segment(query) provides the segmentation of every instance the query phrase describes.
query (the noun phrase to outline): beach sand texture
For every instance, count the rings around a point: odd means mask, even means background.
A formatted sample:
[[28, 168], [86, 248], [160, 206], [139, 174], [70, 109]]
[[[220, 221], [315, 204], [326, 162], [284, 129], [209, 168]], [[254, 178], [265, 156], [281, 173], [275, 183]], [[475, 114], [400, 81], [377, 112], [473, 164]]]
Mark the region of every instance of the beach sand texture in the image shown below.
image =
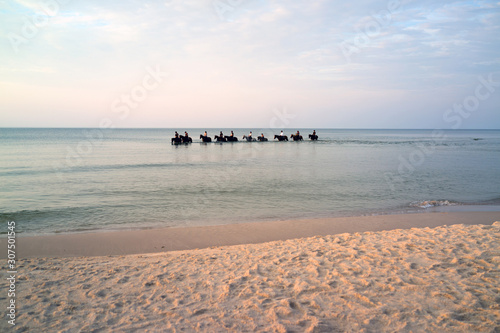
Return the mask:
[[[179, 251], [156, 254], [101, 257], [37, 258], [20, 259], [18, 263], [17, 324], [16, 331], [75, 332], [111, 331], [128, 332], [140, 331], [163, 332], [449, 332], [500, 332], [500, 222], [490, 225], [460, 225], [332, 235], [255, 244], [216, 247], [200, 250]], [[0, 323], [0, 330], [6, 332], [7, 321], [4, 317]], [[6, 279], [1, 279], [0, 290], [7, 290]], [[7, 298], [2, 294], [2, 308]]]

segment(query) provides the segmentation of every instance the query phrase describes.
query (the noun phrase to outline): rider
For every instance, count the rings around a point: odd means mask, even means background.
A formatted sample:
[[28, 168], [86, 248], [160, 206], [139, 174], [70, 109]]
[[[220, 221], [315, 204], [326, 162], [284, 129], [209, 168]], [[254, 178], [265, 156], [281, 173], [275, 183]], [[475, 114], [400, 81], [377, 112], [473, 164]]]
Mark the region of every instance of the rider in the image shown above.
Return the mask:
[[220, 131], [220, 136], [219, 134], [220, 139], [223, 139], [224, 137], [223, 133], [224, 132]]
[[179, 143], [181, 142], [181, 138], [180, 138], [178, 133], [176, 130], [175, 133], [174, 138], [171, 139], [171, 142], [174, 143]]
[[206, 137], [208, 137], [207, 131], [205, 131], [203, 136]]
[[234, 135], [233, 131], [231, 131], [231, 135], [229, 136], [234, 137]]
[[280, 136], [285, 136], [284, 131], [283, 133], [283, 129], [280, 134]]

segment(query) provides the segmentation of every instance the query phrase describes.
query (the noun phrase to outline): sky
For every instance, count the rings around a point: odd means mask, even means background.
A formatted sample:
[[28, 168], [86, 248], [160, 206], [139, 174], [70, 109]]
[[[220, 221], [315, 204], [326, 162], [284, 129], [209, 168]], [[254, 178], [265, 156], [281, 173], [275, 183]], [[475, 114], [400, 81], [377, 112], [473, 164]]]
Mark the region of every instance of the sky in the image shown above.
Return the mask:
[[500, 1], [442, 1], [430, 0], [351, 1], [211, 0], [121, 1], [18, 0], [0, 2], [0, 127], [4, 127], [231, 128], [365, 128], [500, 129]]

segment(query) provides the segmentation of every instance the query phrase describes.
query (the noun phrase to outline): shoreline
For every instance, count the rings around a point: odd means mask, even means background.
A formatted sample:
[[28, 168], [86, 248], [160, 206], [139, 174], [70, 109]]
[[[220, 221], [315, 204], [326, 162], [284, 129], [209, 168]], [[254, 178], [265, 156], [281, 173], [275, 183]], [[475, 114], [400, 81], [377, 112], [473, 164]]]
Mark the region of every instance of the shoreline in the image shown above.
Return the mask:
[[[451, 213], [460, 212], [500, 212], [500, 202], [497, 200], [490, 200], [483, 203], [479, 202], [471, 203], [463, 203], [463, 202], [426, 207], [418, 206], [412, 206], [381, 210], [375, 210], [352, 212], [347, 212], [335, 214], [318, 214], [307, 216], [290, 216], [279, 219], [275, 218], [261, 219], [245, 219], [244, 221], [235, 223], [228, 219], [221, 223], [214, 220], [209, 220], [205, 225], [195, 221], [191, 221], [186, 224], [180, 225], [169, 225], [165, 226], [160, 224], [132, 227], [123, 227], [95, 228], [64, 231], [56, 231], [40, 233], [36, 233], [31, 231], [16, 233], [16, 238], [56, 236], [67, 235], [90, 234], [125, 232], [134, 232], [144, 230], [152, 230], [197, 227], [207, 227], [222, 226], [234, 224], [259, 223], [271, 223], [279, 221], [311, 220], [324, 219], [347, 218], [366, 217], [373, 216], [394, 215], [423, 214], [441, 212]], [[7, 237], [7, 233], [0, 234], [0, 245], [2, 240]]]
[[[300, 238], [348, 233], [373, 232], [400, 229], [422, 228], [458, 224], [479, 224], [490, 225], [496, 221], [500, 221], [500, 211], [460, 212], [437, 211], [421, 213], [381, 215], [326, 218], [218, 225], [214, 226], [203, 226], [104, 232], [18, 237], [16, 245], [18, 258], [52, 257], [111, 256], [156, 253], [248, 244], [256, 244]], [[7, 239], [3, 237], [0, 241], [0, 247], [6, 247]], [[0, 259], [6, 259], [6, 251], [0, 253]]]

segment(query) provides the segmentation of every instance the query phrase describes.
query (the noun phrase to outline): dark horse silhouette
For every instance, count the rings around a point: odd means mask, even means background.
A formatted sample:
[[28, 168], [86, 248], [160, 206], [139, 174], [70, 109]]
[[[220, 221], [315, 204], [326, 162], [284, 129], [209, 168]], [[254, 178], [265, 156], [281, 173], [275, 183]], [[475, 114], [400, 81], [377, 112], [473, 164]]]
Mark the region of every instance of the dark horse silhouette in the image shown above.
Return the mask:
[[267, 142], [268, 140], [268, 139], [262, 136], [259, 136], [258, 139], [258, 141], [263, 142]]
[[318, 135], [312, 134], [310, 134], [309, 137], [312, 141], [318, 140]]
[[243, 140], [245, 140], [249, 142], [252, 142], [257, 140], [252, 137], [253, 136], [248, 136], [244, 135], [243, 138]]
[[238, 138], [234, 136], [226, 136], [224, 137], [227, 141], [228, 142], [237, 142], [238, 140]]
[[295, 141], [302, 141], [303, 139], [303, 137], [301, 135], [293, 134], [289, 137], [291, 138]]
[[200, 137], [201, 140], [202, 138], [202, 142], [208, 143], [206, 142], [212, 142], [212, 139], [210, 137], [206, 136], [205, 136], [201, 134]]
[[182, 136], [178, 137], [175, 137], [171, 139], [171, 143], [174, 144], [185, 144], [192, 143], [192, 138], [191, 138], [187, 136]]
[[280, 141], [288, 141], [288, 137], [286, 135], [280, 136], [282, 135], [276, 135], [275, 134], [274, 139], [278, 139]]
[[184, 141], [182, 141], [182, 137], [175, 137], [171, 139], [171, 144], [180, 144]]
[[218, 135], [214, 136], [214, 140], [217, 142], [226, 142], [227, 140], [222, 136], [216, 136]]

